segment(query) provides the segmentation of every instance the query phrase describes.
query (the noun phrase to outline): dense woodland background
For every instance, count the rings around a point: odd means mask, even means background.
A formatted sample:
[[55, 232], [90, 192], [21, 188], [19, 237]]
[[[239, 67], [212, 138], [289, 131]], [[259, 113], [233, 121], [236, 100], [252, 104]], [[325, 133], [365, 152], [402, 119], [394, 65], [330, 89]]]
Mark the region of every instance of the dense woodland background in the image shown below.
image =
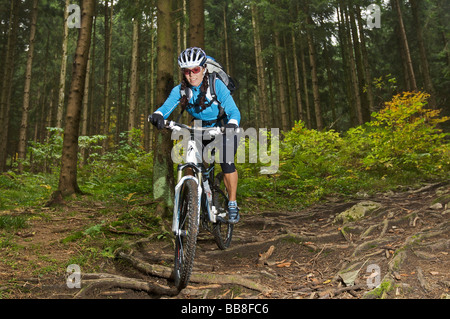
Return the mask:
[[[443, 0], [399, 0], [381, 1], [347, 0], [324, 1], [318, 0], [216, 0], [126, 1], [0, 0], [1, 95], [0, 114], [0, 171], [11, 170], [41, 172], [54, 172], [60, 164], [62, 144], [58, 139], [66, 123], [68, 102], [78, 37], [83, 28], [67, 28], [67, 8], [70, 4], [93, 5], [93, 13], [89, 57], [83, 89], [81, 118], [79, 127], [81, 158], [87, 159], [88, 153], [100, 156], [124, 147], [140, 147], [146, 152], [159, 149], [163, 141], [153, 137], [154, 130], [145, 119], [167, 96], [169, 87], [177, 84], [181, 75], [175, 62], [180, 51], [189, 46], [201, 44], [209, 55], [215, 57], [238, 82], [240, 86], [234, 97], [241, 111], [243, 127], [278, 127], [287, 134], [300, 120], [305, 129], [344, 132], [374, 120], [373, 113], [380, 111], [393, 96], [405, 91], [420, 91], [429, 93], [428, 108], [442, 110], [442, 115], [449, 115], [450, 79], [450, 2]], [[367, 28], [367, 9], [371, 3], [381, 7], [381, 28]], [[169, 78], [159, 71], [169, 66]]]

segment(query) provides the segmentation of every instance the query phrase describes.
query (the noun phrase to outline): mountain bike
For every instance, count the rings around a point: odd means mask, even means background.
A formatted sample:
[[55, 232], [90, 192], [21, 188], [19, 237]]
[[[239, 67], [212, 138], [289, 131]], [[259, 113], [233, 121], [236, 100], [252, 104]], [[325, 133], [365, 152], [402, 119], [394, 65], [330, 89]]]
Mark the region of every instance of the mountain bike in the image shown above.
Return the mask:
[[[165, 128], [172, 130], [179, 130], [184, 129], [188, 131], [190, 136], [187, 145], [184, 164], [179, 164], [177, 168], [177, 183], [175, 187], [175, 194], [172, 227], [172, 231], [175, 237], [174, 279], [176, 287], [180, 290], [187, 286], [193, 267], [198, 233], [200, 226], [212, 234], [218, 247], [223, 250], [230, 246], [234, 225], [228, 222], [228, 198], [222, 171], [215, 175], [215, 166], [214, 161], [208, 165], [203, 164], [203, 147], [202, 140], [205, 135], [221, 137], [225, 129], [217, 127], [212, 128], [191, 126], [170, 121], [165, 121]], [[211, 149], [211, 156], [215, 156], [215, 149]]]

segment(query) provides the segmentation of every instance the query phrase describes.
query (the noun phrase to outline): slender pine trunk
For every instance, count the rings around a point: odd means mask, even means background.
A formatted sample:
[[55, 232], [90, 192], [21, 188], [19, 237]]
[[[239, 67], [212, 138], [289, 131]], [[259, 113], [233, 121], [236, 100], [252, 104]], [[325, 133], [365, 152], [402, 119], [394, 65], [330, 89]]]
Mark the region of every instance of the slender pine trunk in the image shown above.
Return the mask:
[[81, 192], [78, 186], [77, 179], [78, 143], [80, 121], [82, 105], [86, 76], [91, 40], [92, 25], [94, 10], [94, 0], [83, 0], [82, 4], [81, 23], [73, 65], [72, 72], [72, 77], [69, 94], [66, 117], [65, 121], [63, 146], [61, 160], [61, 168], [59, 180], [58, 191], [51, 196], [54, 201], [61, 196], [65, 197]]
[[28, 123], [28, 119], [30, 104], [31, 84], [32, 70], [32, 66], [34, 54], [35, 39], [36, 33], [36, 28], [38, 12], [38, 0], [34, 0], [33, 2], [30, 32], [29, 44], [25, 76], [24, 94], [22, 110], [22, 115], [20, 128], [19, 135], [19, 141], [18, 152], [20, 161], [18, 167], [19, 172], [22, 173], [23, 171], [23, 161], [26, 157], [27, 135]]

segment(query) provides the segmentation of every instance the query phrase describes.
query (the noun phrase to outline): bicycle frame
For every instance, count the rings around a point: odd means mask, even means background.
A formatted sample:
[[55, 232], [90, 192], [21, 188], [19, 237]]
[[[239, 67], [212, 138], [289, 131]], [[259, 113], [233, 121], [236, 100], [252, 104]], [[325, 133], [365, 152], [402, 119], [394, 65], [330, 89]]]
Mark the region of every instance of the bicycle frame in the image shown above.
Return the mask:
[[[206, 173], [208, 178], [213, 168], [206, 169], [203, 164], [202, 155], [201, 157], [202, 152], [199, 150], [198, 143], [194, 138], [194, 134], [191, 133], [191, 137], [188, 143], [186, 158], [186, 163], [178, 165], [177, 172], [177, 184], [175, 187], [175, 195], [173, 216], [172, 225], [172, 232], [176, 235], [180, 235], [179, 224], [180, 209], [179, 204], [181, 190], [182, 186], [186, 180], [190, 179], [195, 181], [197, 185], [198, 199], [198, 216], [201, 216], [202, 199], [204, 199], [206, 195], [203, 188], [203, 174]], [[217, 221], [216, 215], [217, 211], [213, 205], [211, 205], [206, 199], [206, 205], [208, 218], [212, 223], [216, 223]], [[182, 173], [185, 168], [191, 168], [197, 176], [187, 175], [183, 177]]]
[[[203, 163], [202, 153], [203, 149], [202, 145], [203, 133], [207, 132], [211, 136], [223, 134], [225, 129], [220, 127], [212, 128], [192, 127], [171, 121], [165, 121], [165, 127], [172, 130], [188, 129], [190, 134], [187, 146], [185, 164], [178, 165], [177, 172], [177, 183], [175, 187], [175, 192], [172, 228], [175, 237], [174, 281], [179, 290], [185, 288], [191, 274], [194, 261], [198, 234], [200, 225], [207, 230], [211, 232], [218, 247], [223, 250], [229, 247], [232, 238], [233, 224], [229, 223], [224, 219], [227, 213], [224, 207], [228, 202], [228, 197], [222, 190], [224, 183], [222, 173], [214, 175], [215, 166], [214, 161], [207, 168]], [[183, 176], [183, 171], [187, 168], [191, 169], [193, 174]], [[215, 148], [211, 149], [211, 155], [215, 156]], [[193, 202], [197, 190], [197, 203]], [[181, 202], [186, 204], [180, 207]], [[149, 121], [153, 121], [150, 115]], [[183, 220], [179, 219], [183, 214]], [[222, 229], [225, 224], [226, 230]]]

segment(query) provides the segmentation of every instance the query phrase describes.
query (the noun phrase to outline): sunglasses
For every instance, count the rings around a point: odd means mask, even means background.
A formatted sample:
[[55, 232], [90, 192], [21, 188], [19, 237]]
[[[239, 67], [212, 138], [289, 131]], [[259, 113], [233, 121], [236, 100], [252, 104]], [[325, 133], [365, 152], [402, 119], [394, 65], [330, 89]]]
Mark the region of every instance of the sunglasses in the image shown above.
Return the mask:
[[184, 74], [185, 75], [187, 75], [185, 76], [192, 74], [190, 73], [197, 74], [202, 70], [202, 68], [198, 66], [191, 69], [186, 69], [186, 68], [182, 70]]

